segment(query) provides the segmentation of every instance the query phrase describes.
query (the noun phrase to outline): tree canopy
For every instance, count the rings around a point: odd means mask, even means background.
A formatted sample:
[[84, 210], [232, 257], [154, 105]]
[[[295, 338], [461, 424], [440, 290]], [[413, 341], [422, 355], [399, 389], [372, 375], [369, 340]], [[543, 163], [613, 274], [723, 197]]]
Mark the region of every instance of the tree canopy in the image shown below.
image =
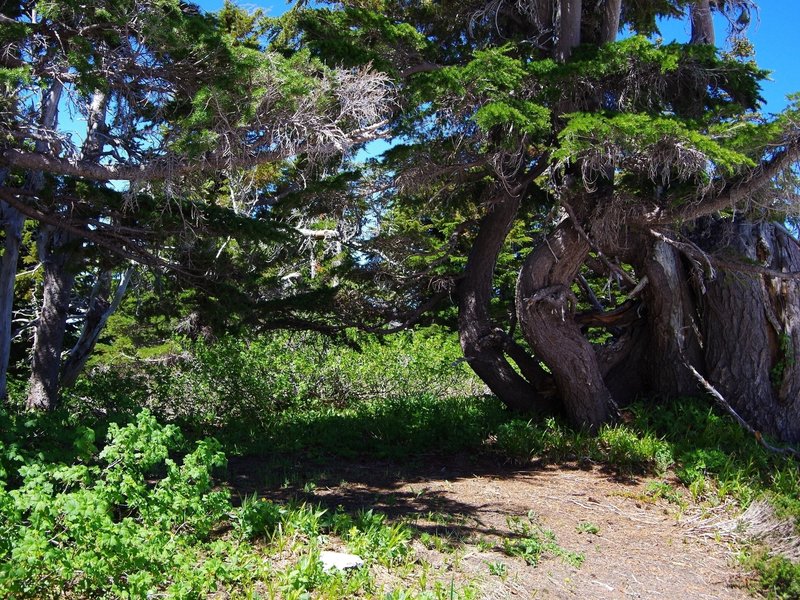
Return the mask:
[[[768, 75], [755, 64], [746, 34], [752, 0], [453, 2], [354, 1], [311, 7], [301, 2], [277, 20], [228, 5], [215, 16], [181, 2], [109, 4], [13, 3], [4, 8], [3, 84], [6, 88], [0, 155], [5, 243], [0, 308], [9, 322], [23, 216], [39, 221], [43, 298], [33, 349], [31, 406], [55, 403], [63, 335], [77, 273], [126, 272], [120, 257], [185, 275], [183, 288], [200, 289], [234, 314], [238, 307], [273, 315], [272, 326], [309, 327], [331, 332], [350, 326], [386, 332], [437, 319], [458, 328], [466, 360], [494, 393], [514, 410], [564, 413], [574, 424], [595, 428], [615, 417], [620, 406], [641, 395], [673, 397], [711, 389], [752, 428], [794, 441], [800, 439], [800, 382], [797, 280], [800, 264], [798, 244], [784, 225], [796, 214], [796, 165], [800, 143], [797, 100], [775, 118], [761, 114], [760, 82]], [[656, 37], [660, 18], [685, 18], [692, 26], [686, 43], [665, 44]], [[357, 163], [341, 160], [378, 136], [390, 140], [383, 155]], [[730, 48], [718, 49], [713, 14], [728, 16]], [[87, 263], [96, 248], [117, 261]], [[70, 130], [80, 114], [87, 124], [81, 137]]]

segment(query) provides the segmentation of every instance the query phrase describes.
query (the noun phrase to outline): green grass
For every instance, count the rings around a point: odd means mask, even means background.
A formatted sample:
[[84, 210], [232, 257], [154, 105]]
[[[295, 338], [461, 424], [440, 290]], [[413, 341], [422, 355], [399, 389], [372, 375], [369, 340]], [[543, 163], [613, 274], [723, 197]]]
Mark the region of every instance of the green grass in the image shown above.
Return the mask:
[[[278, 504], [252, 495], [235, 507], [228, 492], [213, 486], [213, 471], [224, 465], [225, 457], [215, 439], [188, 442], [174, 425], [162, 425], [146, 410], [125, 426], [110, 424], [104, 444], [85, 426], [73, 427], [52, 415], [0, 414], [0, 597], [29, 598], [141, 598], [145, 597], [196, 598], [222, 591], [237, 597], [319, 598], [374, 597], [396, 593], [379, 587], [373, 574], [378, 567], [404, 581], [401, 575], [416, 570], [416, 557], [411, 545], [412, 529], [400, 522], [388, 522], [384, 515], [368, 510], [352, 514], [307, 503]], [[345, 573], [325, 573], [319, 560], [321, 550], [343, 548], [364, 558], [366, 567]], [[472, 598], [475, 594], [470, 584], [449, 589], [438, 579], [427, 579], [405, 598]], [[44, 452], [38, 439], [51, 440]]]
[[[456, 339], [436, 332], [431, 335], [409, 335], [385, 344], [370, 338], [361, 339], [362, 351], [332, 346], [320, 337], [267, 336], [245, 344], [230, 339], [213, 346], [193, 346], [191, 358], [177, 364], [100, 370], [68, 394], [61, 412], [33, 416], [11, 409], [0, 416], [0, 595], [43, 596], [62, 586], [75, 597], [108, 588], [112, 579], [119, 595], [153, 589], [179, 598], [205, 593], [214, 583], [245, 596], [266, 585], [285, 596], [352, 594], [351, 585], [367, 596], [376, 593], [369, 568], [407, 569], [414, 561], [408, 530], [376, 513], [316, 515], [313, 506], [278, 506], [251, 496], [235, 509], [229, 498], [212, 488], [210, 475], [225, 455], [255, 453], [288, 467], [284, 478], [294, 483], [296, 459], [341, 457], [388, 458], [408, 462], [436, 454], [479, 453], [522, 464], [594, 465], [634, 476], [654, 476], [645, 493], [647, 501], [663, 499], [684, 508], [690, 502], [714, 506], [730, 500], [743, 509], [756, 499], [767, 497], [781, 518], [800, 523], [800, 471], [796, 460], [769, 453], [739, 427], [700, 398], [628, 407], [624, 423], [606, 426], [596, 435], [572, 429], [557, 419], [535, 422], [509, 414], [495, 398], [464, 395], [476, 385], [461, 361]], [[743, 561], [758, 573], [752, 583], [759, 592], [778, 598], [798, 598], [800, 566], [753, 548], [744, 548]], [[314, 557], [329, 539], [360, 551], [370, 559], [367, 572], [337, 578], [318, 573]], [[556, 542], [527, 522], [530, 529], [505, 543], [507, 553], [536, 561], [543, 553], [558, 554]], [[433, 579], [401, 597], [449, 597], [446, 584]], [[463, 541], [428, 534], [422, 545], [447, 553], [456, 552]], [[11, 391], [18, 404], [25, 387], [12, 381]], [[311, 493], [314, 481], [298, 481]], [[590, 523], [575, 525], [590, 534]], [[146, 407], [159, 419], [141, 415]], [[456, 593], [469, 597], [469, 585]], [[146, 439], [150, 445], [132, 451]], [[210, 433], [220, 442], [205, 441]]]
[[553, 532], [541, 526], [536, 519], [535, 515], [529, 514], [526, 519], [518, 517], [510, 517], [507, 522], [513, 535], [503, 540], [503, 550], [507, 555], [523, 558], [530, 566], [536, 566], [544, 555], [550, 555], [558, 557], [575, 568], [580, 567], [585, 559], [584, 554], [568, 551], [559, 545]]

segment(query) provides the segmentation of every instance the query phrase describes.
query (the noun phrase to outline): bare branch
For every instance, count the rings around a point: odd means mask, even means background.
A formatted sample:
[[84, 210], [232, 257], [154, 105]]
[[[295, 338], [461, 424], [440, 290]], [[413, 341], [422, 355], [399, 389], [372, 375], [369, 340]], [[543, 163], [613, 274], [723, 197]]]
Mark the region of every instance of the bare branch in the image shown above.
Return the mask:
[[683, 362], [686, 367], [713, 398], [720, 407], [724, 410], [746, 431], [754, 436], [758, 443], [763, 447], [769, 451], [785, 455], [790, 455], [796, 458], [800, 458], [800, 452], [790, 447], [775, 447], [765, 441], [761, 433], [754, 428], [741, 417], [713, 385], [709, 382], [692, 366], [687, 362]]
[[383, 134], [378, 130], [385, 124], [382, 122], [357, 131], [342, 139], [340, 143], [332, 143], [316, 146], [301, 143], [291, 152], [280, 150], [257, 152], [238, 157], [229, 157], [218, 152], [196, 160], [182, 158], [175, 156], [155, 159], [149, 162], [137, 165], [104, 165], [89, 161], [72, 161], [41, 153], [23, 151], [15, 149], [8, 150], [0, 156], [0, 163], [10, 167], [22, 168], [101, 181], [152, 181], [173, 178], [182, 175], [234, 168], [249, 168], [275, 161], [306, 151], [312, 150], [318, 154], [329, 154], [347, 149], [345, 145], [351, 146], [380, 138]]

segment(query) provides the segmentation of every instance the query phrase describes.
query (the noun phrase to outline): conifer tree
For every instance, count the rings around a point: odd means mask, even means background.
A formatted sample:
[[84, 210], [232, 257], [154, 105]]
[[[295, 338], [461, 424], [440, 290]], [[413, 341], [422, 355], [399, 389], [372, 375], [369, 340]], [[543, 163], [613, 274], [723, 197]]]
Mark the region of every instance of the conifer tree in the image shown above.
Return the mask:
[[[619, 407], [639, 395], [673, 397], [713, 389], [755, 429], [792, 441], [800, 441], [800, 382], [797, 268], [800, 249], [781, 223], [796, 211], [793, 170], [800, 148], [797, 103], [773, 119], [761, 114], [760, 82], [767, 74], [755, 65], [743, 30], [755, 5], [751, 0], [686, 0], [634, 1], [533, 0], [443, 3], [345, 2], [343, 9], [298, 11], [286, 22], [301, 46], [333, 64], [369, 61], [397, 77], [403, 99], [393, 124], [397, 141], [382, 160], [384, 231], [374, 241], [374, 268], [394, 272], [411, 311], [452, 295], [457, 300], [459, 333], [466, 360], [497, 396], [515, 410], [563, 411], [575, 425], [594, 429], [615, 418]], [[664, 44], [657, 37], [659, 18], [685, 18], [692, 26], [687, 43]], [[712, 18], [716, 11], [729, 16], [731, 51], [719, 51]], [[588, 281], [600, 278], [613, 282], [617, 291], [602, 303]], [[515, 290], [508, 298], [509, 268], [516, 272]]]
[[[152, 2], [148, 0], [73, 2], [3, 2], [1, 18], [0, 84], [5, 89], [0, 125], [0, 208], [4, 234], [0, 294], [0, 398], [6, 395], [14, 283], [23, 220], [30, 217], [40, 224], [38, 248], [43, 268], [42, 299], [34, 339], [29, 408], [53, 409], [61, 379], [72, 380], [96, 340], [108, 308], [113, 306], [107, 270], [117, 265], [118, 292], [125, 286], [127, 268], [119, 258], [203, 279], [196, 269], [179, 264], [180, 252], [170, 254], [164, 246], [189, 229], [195, 237], [252, 230], [245, 221], [259, 221], [258, 215], [241, 215], [232, 207], [217, 206], [212, 181], [234, 180], [240, 172], [299, 156], [308, 165], [340, 155], [375, 136], [382, 123], [389, 91], [385, 77], [372, 69], [329, 69], [304, 52], [287, 59], [262, 47], [268, 22], [228, 4], [219, 15], [204, 14], [194, 5], [176, 0]], [[105, 299], [84, 302], [88, 321], [66, 364], [62, 365], [65, 333], [76, 277], [93, 267], [97, 253], [113, 256], [97, 273], [95, 291], [104, 290]]]

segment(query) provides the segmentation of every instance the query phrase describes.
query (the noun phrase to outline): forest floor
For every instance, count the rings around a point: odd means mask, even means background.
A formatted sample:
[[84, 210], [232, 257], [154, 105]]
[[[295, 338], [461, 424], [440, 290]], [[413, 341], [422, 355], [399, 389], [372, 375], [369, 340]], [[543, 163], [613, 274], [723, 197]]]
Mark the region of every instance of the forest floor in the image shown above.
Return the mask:
[[[393, 521], [402, 521], [414, 532], [413, 543], [419, 565], [427, 565], [425, 576], [456, 587], [473, 584], [479, 598], [633, 598], [728, 599], [749, 598], [746, 588], [748, 575], [736, 564], [733, 549], [710, 530], [701, 527], [703, 508], [692, 504], [677, 482], [616, 473], [590, 463], [549, 465], [533, 463], [523, 466], [501, 463], [491, 457], [460, 456], [454, 457], [426, 456], [403, 462], [372, 459], [264, 459], [253, 457], [231, 458], [228, 468], [228, 482], [235, 497], [254, 493], [278, 501], [294, 500], [318, 503], [334, 511], [339, 505], [350, 511], [374, 509]], [[376, 579], [386, 589], [414, 588], [421, 573], [398, 574], [385, 569]]]

